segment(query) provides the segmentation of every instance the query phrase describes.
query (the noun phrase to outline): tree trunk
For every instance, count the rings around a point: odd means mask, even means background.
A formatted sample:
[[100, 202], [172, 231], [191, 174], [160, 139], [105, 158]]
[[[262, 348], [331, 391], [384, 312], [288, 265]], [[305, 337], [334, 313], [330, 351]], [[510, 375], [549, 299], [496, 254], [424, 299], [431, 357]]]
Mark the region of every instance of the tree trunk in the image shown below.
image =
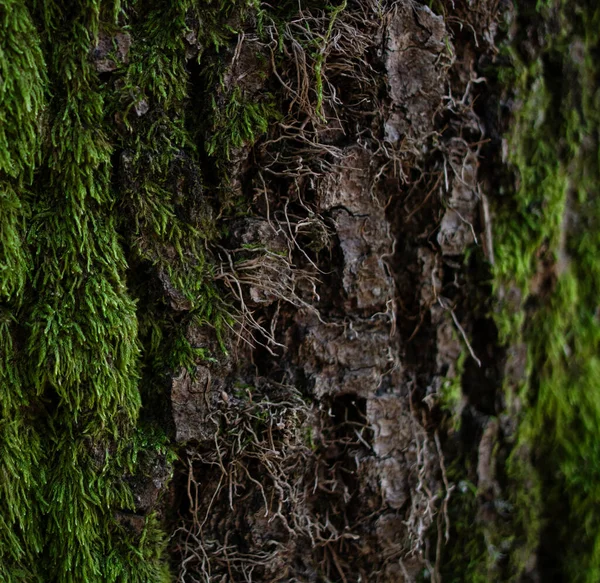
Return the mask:
[[599, 581], [600, 575], [599, 318], [598, 131], [600, 127], [599, 52], [600, 11], [591, 0], [540, 0], [535, 10], [528, 2], [445, 0], [311, 0], [37, 1], [0, 0], [0, 348], [2, 385], [0, 435], [0, 580], [8, 582], [196, 582]]

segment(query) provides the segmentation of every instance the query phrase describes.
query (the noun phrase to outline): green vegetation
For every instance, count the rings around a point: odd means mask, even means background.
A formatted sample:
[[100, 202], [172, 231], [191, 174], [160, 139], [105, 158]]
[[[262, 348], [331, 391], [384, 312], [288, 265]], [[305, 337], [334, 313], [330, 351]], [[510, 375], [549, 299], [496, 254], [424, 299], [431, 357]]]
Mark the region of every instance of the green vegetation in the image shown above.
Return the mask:
[[[232, 324], [223, 298], [216, 288], [206, 242], [215, 238], [214, 204], [207, 198], [198, 152], [205, 152], [221, 173], [233, 149], [255, 141], [275, 114], [269, 97], [255, 103], [235, 83], [226, 88], [226, 99], [212, 100], [210, 95], [223, 80], [223, 50], [252, 11], [263, 18], [256, 1], [192, 3], [82, 0], [69, 2], [0, 0], [0, 302], [0, 406], [3, 414], [0, 423], [0, 577], [1, 581], [131, 582], [170, 581], [170, 573], [163, 553], [166, 540], [156, 516], [150, 512], [133, 526], [127, 517], [137, 512], [129, 479], [144, 473], [142, 459], [159, 450], [171, 462], [164, 439], [155, 440], [152, 415], [140, 408], [163, 398], [165, 373], [212, 358], [206, 348], [193, 346], [185, 335], [189, 325], [212, 325], [221, 344], [225, 327]], [[203, 82], [207, 99], [191, 102], [189, 88]], [[196, 51], [204, 78], [188, 65], [190, 44]]]
[[0, 218], [2, 225], [0, 232], [0, 398], [0, 579], [9, 583], [36, 579], [36, 558], [42, 547], [41, 515], [44, 509], [40, 488], [45, 480], [45, 471], [40, 468], [43, 454], [40, 436], [34, 430], [28, 406], [34, 395], [25, 380], [19, 361], [20, 348], [15, 339], [19, 311], [30, 272], [30, 255], [24, 241], [28, 204], [26, 191], [40, 157], [40, 127], [45, 104], [45, 67], [39, 39], [29, 13], [20, 2], [5, 1], [0, 4], [0, 141]]
[[462, 390], [462, 377], [464, 370], [464, 366], [468, 350], [464, 349], [460, 354], [456, 362], [456, 370], [454, 375], [443, 380], [440, 391], [440, 402], [442, 410], [450, 415], [450, 422], [452, 431], [460, 431], [461, 416], [464, 405], [464, 396]]
[[0, 237], [1, 252], [0, 257], [0, 293], [3, 301], [17, 300], [22, 293], [27, 277], [29, 262], [27, 250], [23, 244], [24, 222], [27, 207], [24, 197], [24, 189], [31, 181], [35, 167], [39, 161], [40, 153], [39, 137], [45, 98], [45, 66], [37, 33], [27, 10], [18, 2], [9, 1], [3, 3], [0, 19], [0, 73], [2, 80], [0, 87], [0, 218], [3, 222]]
[[[600, 398], [598, 394], [600, 330], [597, 308], [600, 285], [600, 236], [599, 155], [600, 105], [599, 74], [597, 59], [600, 9], [591, 2], [561, 2], [553, 6], [555, 13], [542, 9], [537, 17], [546, 22], [553, 16], [558, 33], [550, 38], [533, 61], [514, 53], [516, 95], [522, 100], [509, 137], [510, 160], [519, 174], [518, 190], [512, 199], [501, 204], [496, 232], [498, 261], [496, 273], [497, 287], [519, 286], [523, 299], [532, 298], [535, 302], [534, 310], [520, 310], [524, 320], [502, 311], [498, 319], [504, 338], [511, 343], [523, 339], [529, 347], [528, 382], [521, 396], [526, 405], [515, 454], [509, 465], [509, 472], [524, 470], [520, 448], [533, 447], [536, 453], [533, 461], [543, 483], [541, 517], [554, 533], [556, 547], [563, 549], [560, 568], [571, 581], [597, 581], [600, 577], [600, 511], [600, 447], [597, 440], [600, 423]], [[524, 491], [516, 493], [518, 510], [524, 513], [533, 501]], [[529, 488], [529, 480], [520, 479], [523, 489]]]
[[[46, 404], [47, 413], [37, 421], [44, 438], [45, 483], [43, 487], [45, 523], [42, 557], [39, 561], [41, 580], [74, 581], [133, 581], [164, 580], [168, 573], [154, 547], [147, 548], [116, 519], [115, 510], [134, 511], [133, 499], [123, 476], [132, 471], [130, 446], [140, 404], [138, 387], [140, 362], [136, 305], [126, 289], [125, 274], [127, 263], [118, 233], [111, 179], [111, 141], [103, 123], [106, 94], [87, 55], [100, 26], [101, 5], [71, 6], [68, 17], [52, 11], [43, 20], [49, 79], [49, 119], [41, 168], [36, 176], [27, 240], [33, 252], [34, 274], [31, 283], [31, 298], [25, 308], [27, 337], [25, 347], [28, 360], [27, 381]], [[141, 539], [161, 537], [150, 519], [141, 534]], [[107, 14], [118, 13], [116, 7], [108, 7]]]
[[[505, 501], [495, 498], [491, 503], [505, 506], [486, 520], [476, 500], [485, 494], [468, 488], [455, 492], [449, 511], [454, 541], [449, 548], [444, 569], [446, 581], [518, 581], [536, 553], [546, 576], [573, 581], [590, 582], [600, 580], [600, 446], [597, 439], [600, 426], [600, 397], [597, 389], [600, 372], [600, 321], [598, 317], [598, 291], [600, 287], [600, 197], [598, 192], [600, 151], [600, 70], [597, 60], [599, 44], [600, 10], [594, 2], [558, 0], [538, 3], [537, 9], [524, 2], [517, 3], [517, 35], [508, 49], [511, 65], [500, 70], [500, 82], [516, 103], [507, 136], [509, 166], [514, 170], [514, 190], [505, 186], [494, 196], [494, 294], [497, 302], [494, 317], [503, 345], [527, 345], [526, 377], [518, 388], [505, 381], [506, 412], [520, 423], [507, 457], [500, 460]], [[475, 474], [476, 452], [458, 458], [448, 472], [455, 482]], [[527, 39], [527, 26], [545, 32], [539, 46]], [[443, 395], [447, 406], [457, 399], [455, 383]], [[479, 504], [490, 505], [482, 497]]]
[[[494, 284], [498, 305], [495, 317], [502, 342], [510, 346], [523, 342], [529, 347], [526, 379], [520, 388], [506, 387], [509, 413], [521, 419], [518, 434], [505, 468], [510, 507], [509, 529], [503, 536], [499, 518], [493, 526], [495, 540], [506, 545], [506, 557], [499, 557], [504, 570], [501, 580], [518, 580], [532, 554], [538, 552], [553, 576], [589, 583], [600, 579], [600, 510], [600, 447], [597, 436], [600, 425], [600, 397], [598, 393], [600, 330], [598, 315], [598, 291], [600, 287], [600, 198], [598, 194], [600, 149], [600, 71], [597, 60], [600, 10], [593, 2], [540, 2], [537, 11], [519, 2], [521, 35], [528, 25], [551, 32], [540, 46], [519, 53], [519, 32], [510, 51], [512, 66], [502, 71], [502, 82], [514, 92], [516, 106], [508, 138], [509, 162], [516, 172], [516, 189], [498, 196], [494, 224], [495, 255]], [[484, 579], [494, 558], [488, 544], [488, 552], [477, 551], [467, 562]], [[490, 536], [482, 525], [479, 538]], [[517, 304], [508, 300], [509, 296], [521, 298]]]
[[[142, 582], [171, 580], [164, 554], [165, 538], [156, 515], [150, 511], [135, 528], [124, 517], [137, 513], [130, 478], [144, 474], [144, 459], [158, 451], [172, 462], [166, 438], [157, 436], [150, 408], [164, 397], [166, 375], [182, 367], [189, 369], [216, 356], [187, 338], [189, 326], [210, 325], [224, 350], [223, 335], [232, 322], [225, 300], [215, 285], [210, 243], [220, 236], [215, 217], [228, 209], [227, 173], [238, 152], [267, 132], [281, 105], [267, 89], [257, 95], [241, 81], [224, 81], [236, 35], [252, 17], [261, 35], [267, 22], [280, 31], [298, 4], [287, 0], [268, 10], [255, 0], [108, 1], [0, 0], [0, 451], [0, 580], [10, 582]], [[556, 32], [526, 53], [511, 47], [512, 66], [503, 72], [505, 85], [513, 90], [517, 105], [508, 139], [509, 162], [516, 173], [516, 189], [497, 198], [494, 218], [496, 321], [502, 343], [528, 346], [527, 379], [520, 388], [505, 387], [510, 415], [519, 415], [520, 426], [502, 477], [508, 486], [501, 518], [489, 529], [479, 520], [481, 494], [460, 472], [476, 473], [473, 455], [460, 458], [447, 477], [460, 484], [449, 512], [454, 537], [471, 542], [445, 565], [458, 581], [517, 580], [547, 528], [549, 546], [561, 550], [560, 572], [573, 581], [600, 581], [600, 402], [596, 379], [600, 377], [598, 291], [600, 287], [600, 173], [600, 66], [597, 61], [600, 11], [593, 2], [548, 0], [530, 13], [523, 3], [520, 21]], [[323, 70], [334, 21], [347, 6], [345, 1], [321, 6], [328, 24], [319, 35], [308, 28], [301, 42], [311, 60], [310, 108], [323, 120]], [[460, 424], [462, 355], [456, 378], [447, 380], [442, 397], [457, 430]], [[273, 414], [268, 403], [252, 412], [248, 427], [258, 432]], [[110, 38], [109, 70], [97, 68], [94, 53], [103, 38]], [[516, 289], [518, 306], [505, 300]], [[312, 433], [302, 438], [314, 448]]]
[[[241, 87], [235, 87], [230, 96], [226, 106], [223, 110], [218, 107], [213, 97], [213, 108], [214, 112], [212, 135], [207, 144], [207, 154], [212, 155], [217, 155], [219, 159], [229, 161], [234, 150], [240, 148], [246, 144], [255, 142], [258, 137], [267, 131], [270, 119], [276, 118], [274, 104], [265, 101], [253, 102], [243, 97]], [[263, 94], [262, 99], [266, 99]]]

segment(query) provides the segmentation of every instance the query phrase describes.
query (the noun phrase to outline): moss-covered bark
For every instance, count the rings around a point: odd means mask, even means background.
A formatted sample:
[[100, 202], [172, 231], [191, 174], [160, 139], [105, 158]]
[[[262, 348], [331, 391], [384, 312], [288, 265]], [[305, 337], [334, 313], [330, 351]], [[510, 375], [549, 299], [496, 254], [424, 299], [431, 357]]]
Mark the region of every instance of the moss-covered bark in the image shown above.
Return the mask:
[[502, 581], [599, 579], [598, 492], [598, 269], [598, 45], [599, 9], [585, 0], [506, 4], [490, 1], [341, 0], [336, 2], [239, 0], [111, 1], [0, 0], [0, 580], [9, 582], [310, 581]]
[[[461, 580], [460, 570], [468, 571], [473, 580], [516, 580], [536, 576], [542, 580], [593, 581], [598, 580], [598, 490], [597, 432], [600, 421], [597, 396], [599, 323], [597, 318], [598, 192], [598, 115], [599, 81], [597, 64], [599, 11], [595, 3], [575, 2], [517, 2], [510, 14], [511, 25], [503, 47], [505, 61], [496, 69], [494, 90], [502, 93], [509, 106], [502, 152], [509, 176], [493, 200], [493, 219], [495, 262], [493, 269], [494, 319], [502, 342], [508, 349], [503, 390], [505, 405], [496, 411], [518, 428], [497, 437], [493, 460], [505, 490], [482, 503], [497, 507], [490, 511], [477, 510], [476, 496], [482, 501], [482, 489], [464, 493], [465, 508], [471, 505], [470, 516], [479, 515], [479, 544], [450, 570], [454, 580]], [[462, 540], [473, 537], [465, 521]], [[462, 553], [459, 542], [454, 553]]]
[[[543, 560], [548, 561], [548, 575], [574, 581], [595, 581], [600, 575], [597, 501], [599, 497], [597, 432], [600, 421], [600, 403], [597, 399], [599, 331], [597, 307], [599, 234], [598, 161], [599, 150], [598, 71], [596, 57], [599, 46], [600, 9], [592, 2], [559, 2], [540, 5], [535, 15], [522, 6], [517, 14], [521, 32], [536, 28], [549, 31], [540, 45], [527, 46], [520, 33], [512, 53], [514, 69], [506, 74], [514, 83], [519, 103], [508, 138], [510, 161], [517, 167], [519, 179], [515, 194], [499, 203], [498, 254], [497, 283], [502, 292], [512, 285], [520, 290], [522, 301], [533, 305], [529, 311], [522, 302], [520, 326], [506, 307], [497, 317], [502, 331], [512, 340], [524, 341], [528, 347], [528, 371], [525, 391], [515, 398], [523, 400], [523, 418], [517, 446], [534, 447], [533, 463], [539, 472], [541, 493], [535, 503], [539, 506]], [[522, 465], [522, 461], [511, 461], [510, 467]], [[520, 495], [521, 505], [532, 505]]]

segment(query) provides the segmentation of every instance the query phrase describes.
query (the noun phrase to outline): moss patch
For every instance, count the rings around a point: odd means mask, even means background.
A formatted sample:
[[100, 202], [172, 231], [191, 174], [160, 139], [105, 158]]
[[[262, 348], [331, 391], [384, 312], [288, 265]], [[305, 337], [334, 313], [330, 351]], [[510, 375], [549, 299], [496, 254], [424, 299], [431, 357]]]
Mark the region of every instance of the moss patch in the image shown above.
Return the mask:
[[[508, 472], [514, 487], [515, 514], [523, 517], [526, 551], [516, 551], [525, 561], [538, 545], [540, 568], [553, 577], [564, 576], [573, 581], [596, 581], [600, 576], [600, 540], [597, 527], [598, 515], [600, 456], [597, 435], [600, 419], [600, 400], [597, 395], [600, 330], [596, 305], [600, 274], [598, 266], [600, 205], [598, 194], [599, 131], [600, 127], [597, 52], [600, 9], [586, 2], [551, 2], [540, 5], [536, 14], [521, 5], [517, 21], [522, 33], [512, 52], [513, 68], [506, 72], [514, 88], [517, 106], [508, 141], [509, 162], [516, 169], [517, 185], [515, 192], [498, 200], [495, 227], [496, 258], [495, 277], [497, 294], [501, 299], [509, 289], [519, 289], [520, 305], [512, 309], [501, 301], [496, 320], [506, 342], [525, 342], [528, 347], [528, 376], [520, 394], [508, 395], [522, 404], [522, 421], [515, 450], [508, 462]], [[531, 47], [524, 38], [532, 25], [549, 33], [540, 46]], [[532, 490], [532, 481], [540, 484], [541, 491]]]

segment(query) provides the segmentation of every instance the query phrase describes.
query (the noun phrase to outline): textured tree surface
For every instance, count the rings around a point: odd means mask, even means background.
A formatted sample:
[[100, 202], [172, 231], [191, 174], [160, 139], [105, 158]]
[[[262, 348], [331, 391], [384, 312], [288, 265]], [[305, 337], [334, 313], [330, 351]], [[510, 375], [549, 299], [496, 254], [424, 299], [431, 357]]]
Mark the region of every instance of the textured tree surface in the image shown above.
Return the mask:
[[600, 581], [600, 262], [599, 132], [600, 126], [600, 9], [593, 0], [441, 0], [145, 0], [0, 0], [0, 581], [10, 583], [381, 582]]

